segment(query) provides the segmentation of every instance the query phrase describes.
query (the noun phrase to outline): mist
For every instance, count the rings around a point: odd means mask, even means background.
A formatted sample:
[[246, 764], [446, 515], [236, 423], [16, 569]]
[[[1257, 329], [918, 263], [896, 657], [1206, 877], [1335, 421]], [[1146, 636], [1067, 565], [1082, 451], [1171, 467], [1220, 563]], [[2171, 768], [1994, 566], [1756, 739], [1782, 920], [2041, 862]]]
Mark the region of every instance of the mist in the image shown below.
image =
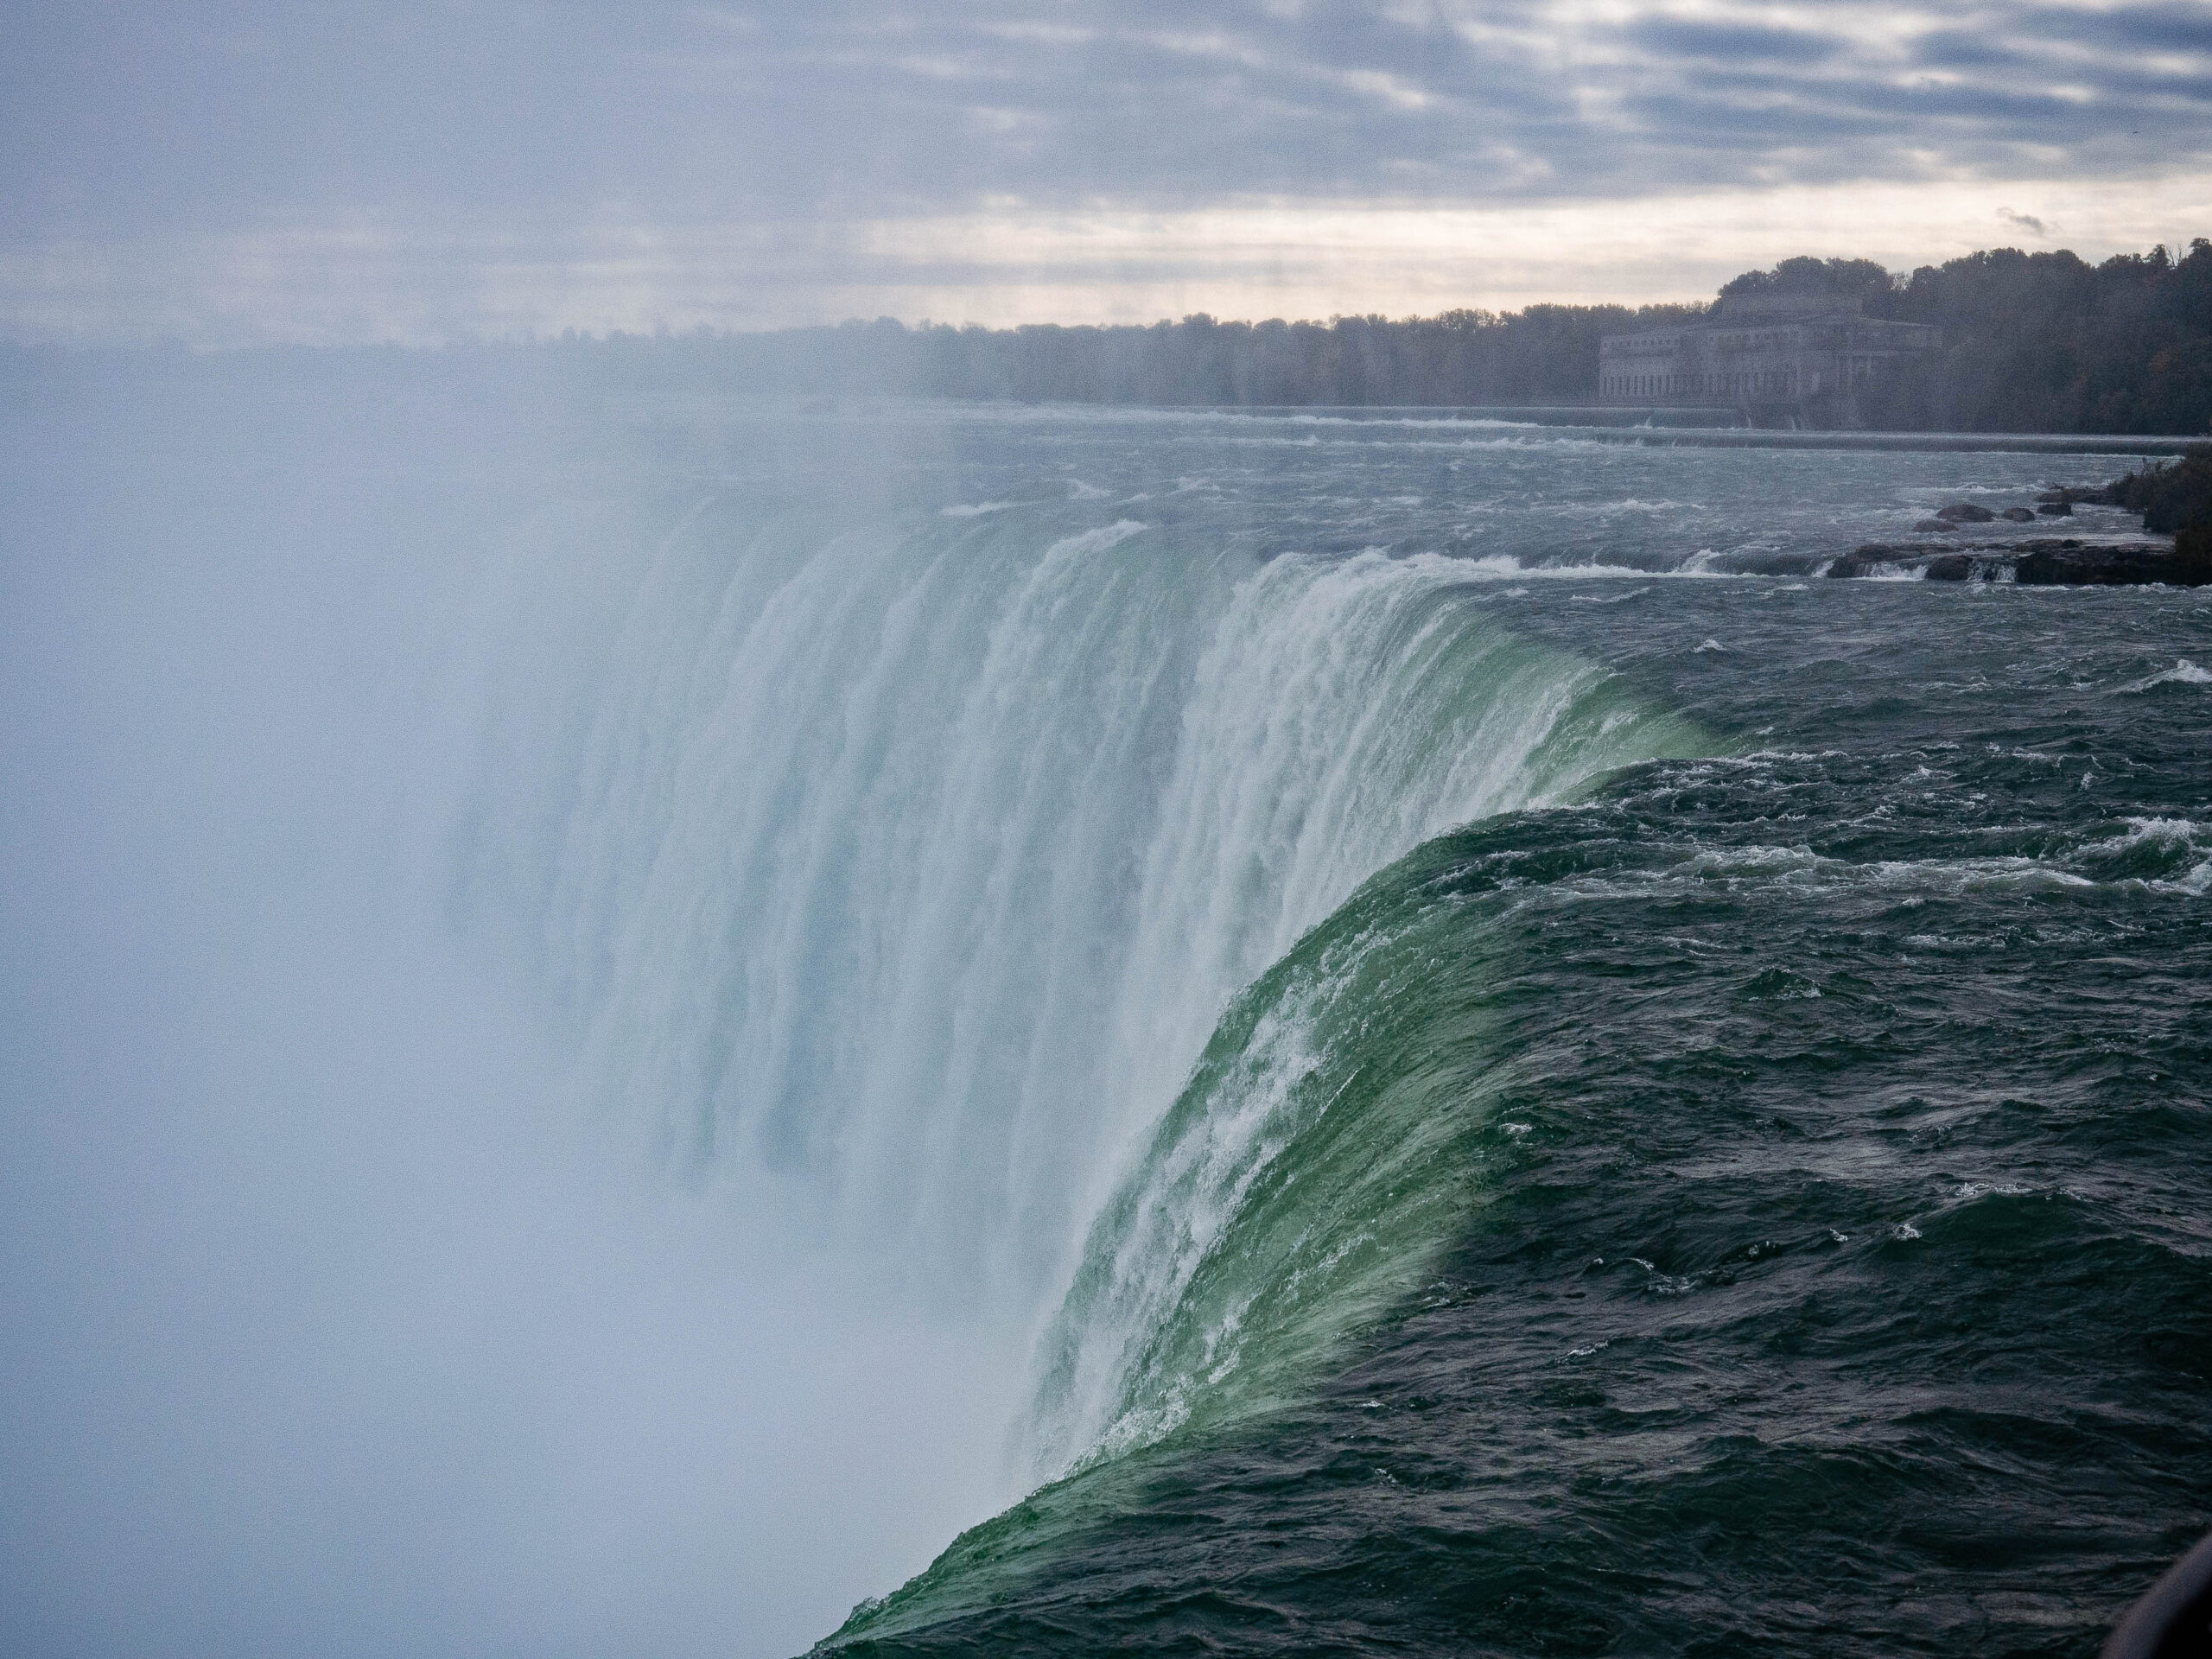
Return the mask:
[[734, 1189], [671, 1183], [595, 1105], [570, 1038], [499, 957], [454, 922], [445, 837], [474, 739], [453, 654], [503, 535], [560, 486], [562, 410], [518, 415], [501, 391], [368, 395], [344, 385], [277, 389], [78, 372], [11, 395], [0, 511], [0, 1648], [42, 1655], [794, 1652], [862, 1596], [887, 1590], [1004, 1497], [999, 1444], [1022, 1368], [1005, 1334], [920, 1310], [830, 1252], [777, 1243], [792, 1231]]
[[[1277, 454], [1234, 488], [1188, 474], [1159, 405], [1541, 403], [1588, 396], [1605, 333], [1701, 307], [1723, 281], [1795, 254], [1919, 265], [1880, 302], [1948, 335], [1880, 417], [1920, 429], [2202, 430], [2212, 417], [2212, 245], [2179, 251], [2212, 215], [2212, 32], [2166, 0], [2067, 8], [1860, 0], [1784, 21], [1740, 2], [1510, 0], [791, 5], [56, 4], [14, 8], [0, 101], [0, 1652], [46, 1656], [774, 1655], [799, 1650], [1094, 1444], [1121, 1383], [1182, 1305], [1173, 1161], [1141, 1157], [1236, 995], [1424, 838], [1567, 788], [1551, 727], [1582, 666], [1511, 676], [1447, 551], [1497, 552], [1448, 477], [1370, 502], [1401, 458]], [[1539, 460], [1499, 485], [1497, 525], [1559, 528], [1525, 503], [1704, 513]], [[1067, 1300], [1116, 1192], [1163, 1220], [1090, 1275], [1116, 1294]], [[1039, 1371], [1056, 1315], [1087, 1397], [1040, 1435]], [[1592, 512], [1555, 541], [1610, 562], [1617, 531]]]
[[1800, 251], [1910, 265], [2001, 244], [2100, 257], [2195, 234], [2206, 218], [2212, 44], [2193, 9], [2148, 1], [2072, 7], [1862, 0], [1789, 12], [1726, 0], [1687, 9], [1669, 0], [1440, 0], [1420, 5], [1130, 0], [846, 4], [354, 6], [330, 15], [249, 0], [218, 6], [56, 0], [18, 16], [0, 72], [0, 162], [13, 188], [0, 243], [0, 338], [43, 341], [429, 343], [537, 332], [778, 327], [880, 315], [995, 323], [1148, 322], [1163, 316], [1293, 317], [1694, 300], [1745, 268]]

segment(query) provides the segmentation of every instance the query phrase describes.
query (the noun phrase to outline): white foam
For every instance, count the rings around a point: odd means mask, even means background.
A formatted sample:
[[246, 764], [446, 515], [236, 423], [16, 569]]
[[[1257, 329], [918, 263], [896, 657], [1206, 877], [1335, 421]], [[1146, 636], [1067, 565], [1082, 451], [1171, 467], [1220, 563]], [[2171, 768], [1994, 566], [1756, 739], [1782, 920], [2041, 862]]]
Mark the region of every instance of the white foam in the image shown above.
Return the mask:
[[488, 726], [467, 817], [487, 857], [463, 873], [463, 910], [510, 933], [554, 1006], [572, 1011], [609, 1107], [696, 1182], [786, 1192], [808, 1230], [928, 1299], [1040, 1318], [1126, 1147], [1174, 1097], [1230, 997], [1384, 864], [1452, 824], [1522, 804], [1560, 782], [1533, 761], [1561, 712], [1601, 671], [1480, 632], [1467, 578], [1519, 573], [1438, 556], [1196, 559], [1127, 518], [1049, 543], [1005, 529], [988, 541], [902, 526], [763, 533], [703, 505], [611, 595], [601, 542], [518, 549], [518, 590], [573, 604], [574, 620], [497, 617], [531, 648], [486, 701], [517, 712]]
[[2190, 846], [2207, 832], [2204, 827], [2190, 819], [2160, 817], [2128, 817], [2123, 821], [2129, 826], [2125, 834], [2095, 843], [2092, 850], [2117, 853], [2136, 845]]
[[2117, 688], [2120, 693], [2139, 693], [2158, 685], [2167, 683], [2195, 685], [2212, 684], [2212, 672], [2186, 658], [2177, 659], [2174, 667]]

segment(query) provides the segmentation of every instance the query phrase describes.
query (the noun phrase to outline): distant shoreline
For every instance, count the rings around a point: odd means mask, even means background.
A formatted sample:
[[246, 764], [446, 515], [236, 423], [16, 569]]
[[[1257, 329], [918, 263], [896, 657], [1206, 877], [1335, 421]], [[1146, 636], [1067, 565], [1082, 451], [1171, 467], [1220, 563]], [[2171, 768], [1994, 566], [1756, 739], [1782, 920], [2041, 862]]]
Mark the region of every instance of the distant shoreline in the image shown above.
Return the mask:
[[[1353, 423], [1402, 421], [1408, 423], [1494, 423], [1567, 433], [1586, 441], [1645, 446], [1805, 450], [1916, 451], [1940, 453], [2041, 453], [2124, 456], [2178, 456], [2208, 440], [2186, 435], [1955, 433], [1906, 431], [1787, 431], [1734, 426], [1644, 425], [1644, 418], [1706, 411], [1560, 406], [1336, 406], [1238, 407], [1224, 405], [1186, 411], [1264, 418], [1325, 418]], [[1618, 420], [1589, 421], [1590, 416], [1618, 416]]]

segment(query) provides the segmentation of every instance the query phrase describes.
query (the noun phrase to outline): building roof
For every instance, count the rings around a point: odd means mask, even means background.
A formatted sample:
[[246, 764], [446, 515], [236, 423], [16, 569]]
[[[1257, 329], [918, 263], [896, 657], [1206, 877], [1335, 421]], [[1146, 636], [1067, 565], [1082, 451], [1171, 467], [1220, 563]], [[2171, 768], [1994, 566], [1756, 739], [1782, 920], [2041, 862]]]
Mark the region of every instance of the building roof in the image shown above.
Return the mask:
[[[1740, 332], [1751, 329], [1825, 326], [1848, 327], [1857, 330], [1891, 333], [1935, 334], [1932, 325], [1866, 317], [1856, 305], [1847, 308], [1801, 308], [1788, 311], [1764, 308], [1757, 313], [1717, 311], [1695, 321], [1601, 337], [1600, 348], [1620, 342], [1649, 340], [1656, 349], [1683, 336]], [[1722, 306], [1736, 304], [1724, 300]]]

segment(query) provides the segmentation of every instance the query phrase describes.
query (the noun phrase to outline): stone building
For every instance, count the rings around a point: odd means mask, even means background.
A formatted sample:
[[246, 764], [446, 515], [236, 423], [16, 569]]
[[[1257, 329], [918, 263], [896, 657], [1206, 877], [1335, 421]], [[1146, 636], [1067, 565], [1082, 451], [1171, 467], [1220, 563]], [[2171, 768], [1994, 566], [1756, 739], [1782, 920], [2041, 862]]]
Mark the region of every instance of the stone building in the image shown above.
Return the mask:
[[1861, 426], [1860, 395], [1899, 363], [1939, 345], [1939, 332], [1931, 327], [1867, 318], [1858, 298], [1797, 294], [1723, 297], [1705, 317], [1688, 324], [1603, 339], [1599, 350], [1600, 397], [1609, 404], [1735, 406], [1756, 425], [1833, 429]]

